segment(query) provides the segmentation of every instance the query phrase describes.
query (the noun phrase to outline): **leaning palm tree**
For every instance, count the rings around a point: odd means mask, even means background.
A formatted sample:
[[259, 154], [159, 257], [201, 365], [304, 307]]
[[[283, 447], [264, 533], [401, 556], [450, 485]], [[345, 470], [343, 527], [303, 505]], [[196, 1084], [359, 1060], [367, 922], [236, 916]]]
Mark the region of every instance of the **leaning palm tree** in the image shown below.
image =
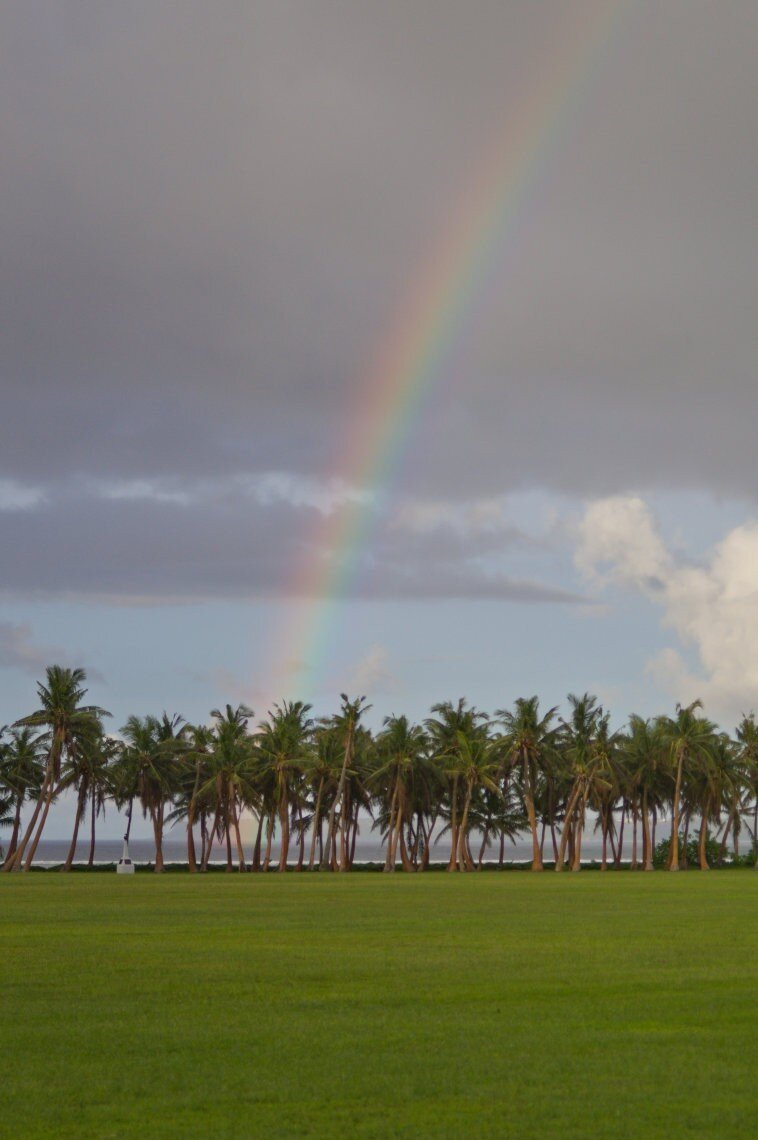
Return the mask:
[[[60, 666], [49, 666], [46, 671], [46, 683], [38, 682], [37, 689], [40, 705], [36, 711], [16, 722], [16, 727], [43, 728], [47, 750], [43, 781], [37, 802], [28, 825], [9, 866], [9, 870], [28, 870], [31, 865], [46, 822], [50, 807], [60, 790], [61, 765], [65, 759], [101, 731], [101, 718], [111, 715], [99, 706], [81, 704], [87, 691], [84, 685], [86, 674], [82, 668], [72, 669]], [[29, 849], [24, 861], [27, 845]]]

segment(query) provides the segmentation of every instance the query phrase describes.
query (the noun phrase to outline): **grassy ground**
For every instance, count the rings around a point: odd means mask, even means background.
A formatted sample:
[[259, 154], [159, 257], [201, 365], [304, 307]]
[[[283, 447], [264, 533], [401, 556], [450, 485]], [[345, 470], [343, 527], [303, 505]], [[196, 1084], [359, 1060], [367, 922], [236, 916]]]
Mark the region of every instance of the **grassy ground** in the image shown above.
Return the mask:
[[734, 871], [715, 874], [447, 875], [134, 876], [49, 874], [0, 877], [0, 988], [5, 1061], [0, 1078], [0, 1136], [321, 1136], [726, 1137], [755, 1136], [758, 873]]

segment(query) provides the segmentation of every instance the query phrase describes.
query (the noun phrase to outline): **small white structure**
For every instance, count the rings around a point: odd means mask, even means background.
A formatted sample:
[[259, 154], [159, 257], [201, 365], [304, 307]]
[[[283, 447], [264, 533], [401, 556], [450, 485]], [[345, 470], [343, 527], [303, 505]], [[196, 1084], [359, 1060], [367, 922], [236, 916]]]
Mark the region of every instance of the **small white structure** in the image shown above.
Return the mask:
[[127, 839], [125, 838], [124, 840], [122, 856], [117, 865], [116, 870], [117, 874], [133, 874], [135, 869], [132, 861], [129, 855]]

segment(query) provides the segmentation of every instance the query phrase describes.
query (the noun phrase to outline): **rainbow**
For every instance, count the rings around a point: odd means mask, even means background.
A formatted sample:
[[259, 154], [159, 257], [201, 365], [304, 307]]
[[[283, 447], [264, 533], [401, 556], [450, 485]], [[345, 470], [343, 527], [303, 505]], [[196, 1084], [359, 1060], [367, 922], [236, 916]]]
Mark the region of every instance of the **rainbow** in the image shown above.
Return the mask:
[[500, 273], [522, 229], [525, 212], [567, 126], [577, 114], [599, 65], [617, 35], [623, 13], [632, 0], [603, 0], [579, 7], [580, 17], [557, 51], [547, 59], [514, 115], [490, 146], [443, 236], [424, 263], [368, 370], [356, 386], [357, 401], [348, 420], [350, 427], [339, 468], [329, 474], [360, 492], [355, 500], [324, 515], [304, 546], [305, 553], [285, 594], [291, 600], [287, 628], [277, 636], [273, 681], [300, 697], [308, 696], [329, 649], [340, 603], [351, 589], [380, 504], [388, 496], [401, 459], [433, 388], [469, 329], [496, 272]]

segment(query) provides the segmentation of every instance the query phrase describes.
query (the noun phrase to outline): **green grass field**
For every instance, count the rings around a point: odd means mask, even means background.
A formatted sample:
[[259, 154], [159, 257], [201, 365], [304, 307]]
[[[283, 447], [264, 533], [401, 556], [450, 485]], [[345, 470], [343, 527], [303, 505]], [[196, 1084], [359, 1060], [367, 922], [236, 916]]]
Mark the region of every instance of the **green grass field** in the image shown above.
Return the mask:
[[4, 1057], [0, 1101], [1, 1136], [462, 1136], [564, 1137], [755, 1136], [758, 1071], [758, 873], [734, 871], [709, 874], [453, 875], [134, 876], [44, 874], [0, 877], [0, 972]]

